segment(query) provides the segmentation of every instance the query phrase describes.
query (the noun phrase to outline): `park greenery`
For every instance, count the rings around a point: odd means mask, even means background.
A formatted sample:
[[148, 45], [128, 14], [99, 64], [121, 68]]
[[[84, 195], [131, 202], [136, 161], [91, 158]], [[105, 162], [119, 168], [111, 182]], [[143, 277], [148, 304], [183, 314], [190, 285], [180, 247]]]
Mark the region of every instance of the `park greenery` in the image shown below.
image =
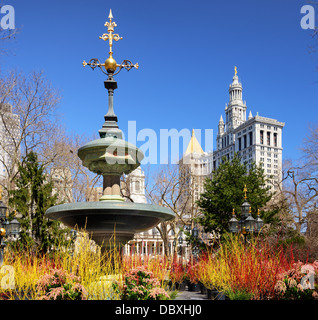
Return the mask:
[[[183, 282], [199, 284], [212, 291], [222, 292], [230, 299], [291, 299], [296, 300], [317, 299], [317, 286], [310, 287], [301, 280], [306, 276], [318, 276], [318, 175], [318, 123], [311, 124], [302, 145], [301, 159], [284, 161], [281, 179], [274, 194], [266, 186], [267, 179], [260, 165], [243, 163], [236, 154], [231, 161], [225, 160], [205, 182], [205, 190], [196, 204], [189, 200], [192, 196], [178, 171], [178, 165], [167, 166], [158, 172], [146, 188], [146, 194], [149, 202], [166, 206], [176, 213], [176, 220], [163, 223], [157, 227], [168, 255], [168, 236], [172, 230], [176, 241], [186, 225], [198, 224], [205, 232], [219, 235], [212, 243], [200, 242], [200, 253], [185, 263], [179, 260], [175, 252], [172, 256], [122, 256], [118, 250], [103, 251], [90, 240], [84, 230], [78, 230], [76, 240], [71, 231], [60, 223], [47, 219], [44, 215], [49, 207], [65, 202], [90, 201], [94, 194], [94, 188], [100, 184], [100, 177], [92, 174], [83, 166], [77, 155], [77, 149], [87, 141], [92, 139], [67, 132], [58, 113], [58, 105], [61, 100], [60, 94], [45, 76], [43, 71], [20, 72], [15, 71], [0, 72], [0, 106], [11, 105], [13, 113], [19, 115], [20, 125], [17, 135], [14, 122], [7, 121], [3, 134], [11, 138], [14, 143], [9, 146], [4, 139], [0, 139], [0, 147], [9, 163], [0, 158], [6, 171], [0, 182], [4, 190], [3, 201], [8, 208], [8, 219], [18, 218], [21, 228], [18, 239], [6, 239], [3, 266], [10, 266], [9, 273], [0, 272], [0, 299], [49, 299], [53, 300], [112, 299], [173, 299], [175, 291]], [[239, 217], [246, 184], [248, 199], [255, 219], [258, 209], [265, 224], [261, 233], [256, 235], [250, 235], [246, 244], [239, 235], [228, 234], [228, 225], [233, 209]], [[6, 34], [0, 28], [0, 41], [8, 41], [20, 33]], [[6, 121], [6, 108], [0, 108], [0, 121]], [[196, 240], [188, 233], [189, 246], [195, 244]], [[56, 175], [60, 178], [58, 183], [53, 179]], [[313, 36], [317, 40], [317, 29]], [[123, 193], [129, 196], [129, 189]]]

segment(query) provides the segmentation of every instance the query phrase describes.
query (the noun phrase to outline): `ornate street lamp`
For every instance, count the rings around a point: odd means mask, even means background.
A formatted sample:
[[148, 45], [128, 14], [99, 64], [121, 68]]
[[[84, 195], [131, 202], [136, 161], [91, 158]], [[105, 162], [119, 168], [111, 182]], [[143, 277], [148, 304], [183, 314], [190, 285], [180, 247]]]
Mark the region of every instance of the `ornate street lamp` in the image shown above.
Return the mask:
[[6, 225], [8, 225], [5, 228], [7, 232], [8, 236], [12, 236], [15, 237], [19, 235], [20, 228], [20, 224], [15, 217], [13, 220], [9, 222], [7, 221]]
[[182, 262], [182, 258], [183, 250], [182, 246], [183, 242], [183, 238], [181, 234], [178, 239], [179, 247], [179, 254], [181, 258], [181, 262]]
[[6, 207], [2, 201], [2, 188], [0, 188], [0, 222], [3, 222], [6, 218], [7, 207]]
[[243, 190], [245, 194], [244, 198], [244, 202], [241, 206], [241, 214], [240, 221], [237, 220], [235, 216], [235, 211], [233, 207], [232, 217], [229, 222], [229, 231], [233, 233], [240, 233], [244, 235], [244, 238], [246, 242], [246, 237], [247, 233], [260, 232], [261, 229], [263, 225], [263, 221], [260, 217], [259, 209], [258, 212], [258, 218], [256, 219], [253, 218], [251, 212], [251, 207], [249, 203], [247, 201], [247, 194], [246, 196], [247, 190], [246, 185], [245, 185]]
[[246, 232], [250, 232], [253, 233], [255, 231], [256, 221], [252, 216], [251, 214], [251, 210], [250, 208], [249, 214], [245, 220], [244, 223], [246, 225], [244, 225], [246, 229]]
[[4, 238], [5, 237], [11, 236], [16, 237], [19, 235], [20, 229], [20, 224], [15, 217], [10, 223], [7, 219], [7, 211], [8, 209], [4, 204], [2, 200], [2, 194], [3, 190], [1, 186], [0, 187], [0, 264], [2, 264], [3, 260], [3, 250], [6, 245]]
[[232, 217], [229, 222], [229, 231], [233, 233], [238, 232], [239, 224], [239, 223], [235, 216], [235, 211], [233, 207], [232, 216]]
[[247, 189], [246, 185], [245, 185], [243, 190], [245, 194], [244, 198], [244, 202], [241, 206], [241, 210], [242, 216], [243, 218], [247, 218], [249, 215], [251, 206], [250, 205], [247, 201]]
[[264, 224], [263, 220], [260, 218], [260, 212], [258, 208], [256, 223], [256, 231], [259, 232], [260, 232]]
[[197, 227], [195, 226], [192, 231], [192, 234], [195, 239], [198, 239], [199, 231]]

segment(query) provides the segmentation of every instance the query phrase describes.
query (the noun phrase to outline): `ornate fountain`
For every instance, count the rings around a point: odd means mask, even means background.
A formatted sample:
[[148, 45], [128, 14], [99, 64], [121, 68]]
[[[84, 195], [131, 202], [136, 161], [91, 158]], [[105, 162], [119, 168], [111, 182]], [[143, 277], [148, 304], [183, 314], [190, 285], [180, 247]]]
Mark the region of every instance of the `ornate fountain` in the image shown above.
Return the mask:
[[103, 64], [97, 59], [91, 59], [88, 63], [84, 61], [83, 66], [90, 66], [93, 70], [98, 67], [108, 77], [104, 84], [108, 92], [108, 113], [104, 116], [105, 121], [99, 132], [99, 139], [90, 142], [78, 149], [78, 155], [84, 166], [94, 173], [103, 176], [103, 196], [96, 202], [68, 203], [51, 207], [47, 210], [45, 215], [51, 219], [57, 219], [70, 228], [77, 228], [86, 230], [94, 241], [105, 249], [115, 246], [119, 247], [133, 238], [135, 233], [142, 232], [154, 227], [162, 221], [173, 219], [175, 216], [173, 212], [167, 208], [161, 206], [141, 203], [133, 203], [125, 201], [121, 195], [120, 186], [120, 178], [124, 173], [128, 174], [138, 167], [144, 156], [143, 152], [133, 145], [122, 139], [123, 135], [118, 126], [118, 119], [114, 112], [113, 95], [118, 83], [112, 78], [124, 68], [128, 71], [133, 68], [138, 68], [138, 64], [133, 65], [130, 60], [124, 60], [121, 64], [117, 64], [113, 57], [112, 44], [123, 38], [113, 33], [117, 23], [112, 21], [113, 17], [110, 10], [109, 19], [105, 24], [108, 33], [103, 34], [99, 39], [109, 40], [109, 56]]

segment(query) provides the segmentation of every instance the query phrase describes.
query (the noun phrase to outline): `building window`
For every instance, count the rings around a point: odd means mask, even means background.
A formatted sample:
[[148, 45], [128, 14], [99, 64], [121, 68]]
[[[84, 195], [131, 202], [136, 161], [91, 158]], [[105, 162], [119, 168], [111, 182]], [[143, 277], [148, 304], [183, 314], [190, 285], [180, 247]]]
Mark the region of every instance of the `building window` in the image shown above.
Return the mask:
[[247, 139], [246, 135], [243, 136], [244, 142], [244, 147], [242, 148], [246, 148], [247, 146]]
[[241, 138], [239, 138], [238, 141], [238, 149], [240, 152], [241, 148]]
[[135, 181], [135, 192], [138, 193], [140, 192], [140, 181]]
[[249, 145], [251, 146], [253, 143], [253, 132], [249, 132]]
[[260, 144], [264, 144], [264, 131], [262, 130], [260, 130]]
[[273, 138], [274, 136], [274, 146], [277, 147], [277, 133], [274, 133]]
[[270, 132], [267, 132], [267, 145], [270, 145]]

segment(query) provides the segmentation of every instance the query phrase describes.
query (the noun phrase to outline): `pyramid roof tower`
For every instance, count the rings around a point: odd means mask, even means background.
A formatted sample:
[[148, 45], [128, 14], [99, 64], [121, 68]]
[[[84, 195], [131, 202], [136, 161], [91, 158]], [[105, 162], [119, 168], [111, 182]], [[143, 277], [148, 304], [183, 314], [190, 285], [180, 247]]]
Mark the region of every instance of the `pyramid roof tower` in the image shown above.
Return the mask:
[[192, 136], [189, 143], [187, 148], [185, 152], [185, 155], [195, 153], [200, 154], [204, 154], [204, 152], [200, 144], [196, 138], [195, 136], [194, 129], [192, 131]]

